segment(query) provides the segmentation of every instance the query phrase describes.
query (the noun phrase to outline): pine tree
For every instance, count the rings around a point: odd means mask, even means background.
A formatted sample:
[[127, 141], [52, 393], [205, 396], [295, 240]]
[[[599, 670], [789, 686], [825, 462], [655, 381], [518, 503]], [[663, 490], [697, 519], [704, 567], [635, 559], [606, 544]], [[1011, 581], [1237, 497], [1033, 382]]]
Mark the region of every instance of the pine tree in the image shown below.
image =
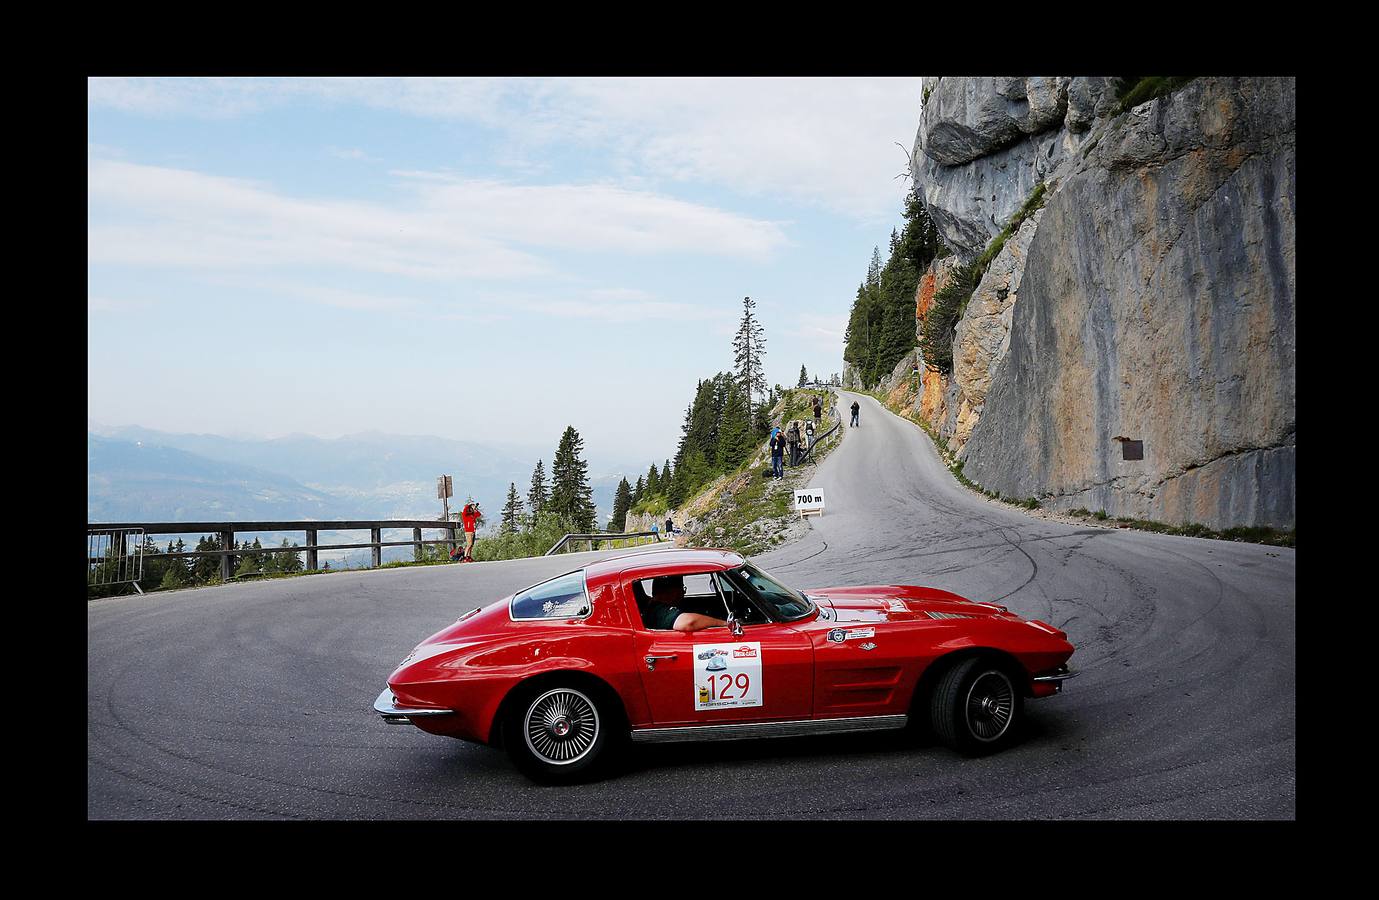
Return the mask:
[[652, 463], [649, 469], [646, 479], [645, 495], [648, 497], [654, 497], [661, 493], [663, 489], [657, 467]]
[[499, 534], [512, 534], [517, 531], [519, 519], [523, 510], [523, 506], [515, 486], [515, 482], [511, 482], [504, 508], [499, 530]]
[[676, 481], [675, 492], [678, 497], [698, 486], [698, 482], [689, 479], [691, 474], [685, 467], [686, 461], [697, 451], [707, 462], [717, 460], [717, 442], [718, 420], [721, 414], [718, 397], [720, 392], [726, 393], [726, 385], [732, 380], [721, 372], [715, 378], [699, 382], [694, 400], [687, 411], [680, 442], [675, 459]]
[[638, 480], [633, 489], [631, 502], [633, 506], [639, 503], [643, 497], [645, 489], [645, 483], [644, 476], [639, 476]]
[[744, 297], [742, 319], [733, 343], [735, 372], [740, 386], [746, 396], [749, 416], [753, 406], [752, 397], [757, 396], [764, 398], [768, 390], [762, 368], [762, 359], [765, 354], [764, 330], [754, 313], [755, 303], [750, 297]]
[[[239, 561], [235, 573], [235, 577], [257, 574], [263, 571], [262, 566], [262, 558], [260, 554], [248, 553], [238, 557]], [[249, 549], [253, 546], [247, 540], [240, 545], [241, 549]], [[254, 545], [259, 545], [257, 537]]]
[[632, 489], [624, 476], [619, 483], [615, 493], [612, 517], [609, 530], [620, 532], [625, 531], [627, 513], [632, 504]]
[[[262, 554], [262, 571], [266, 574], [276, 574], [282, 571], [282, 560], [279, 554], [270, 552], [266, 554]], [[258, 537], [256, 537], [254, 546], [261, 548]]]
[[753, 414], [752, 429], [753, 439], [756, 441], [764, 440], [768, 435], [771, 428], [769, 407], [764, 404], [759, 404]]
[[566, 519], [579, 531], [590, 532], [595, 525], [596, 510], [592, 500], [592, 490], [588, 482], [587, 463], [581, 459], [582, 441], [577, 431], [571, 426], [567, 426], [558, 446], [551, 470], [551, 485], [549, 508], [562, 518]]
[[[220, 570], [220, 558], [216, 556], [195, 557], [192, 570], [193, 582], [200, 584], [208, 583], [218, 578]], [[216, 534], [209, 536], [202, 536], [195, 548], [196, 551], [218, 551], [222, 549], [220, 536]]]
[[702, 449], [695, 448], [687, 456], [683, 464], [677, 467], [669, 496], [670, 507], [678, 507], [684, 503], [694, 489], [709, 480], [712, 474], [709, 462]]
[[748, 421], [745, 397], [734, 383], [729, 390], [722, 417], [722, 424], [718, 442], [716, 466], [719, 471], [726, 472], [733, 470], [751, 453], [756, 443]]
[[549, 500], [549, 495], [542, 460], [538, 461], [533, 473], [527, 498], [527, 503], [533, 522]]
[[660, 474], [660, 480], [664, 490], [670, 483], [672, 476], [672, 472], [670, 460], [666, 459]]
[[[298, 552], [282, 552], [271, 554], [279, 559], [278, 570], [284, 573], [294, 573], [302, 571], [303, 564]], [[281, 545], [282, 548], [296, 547], [295, 542], [289, 544], [288, 538], [284, 538]]]
[[[158, 585], [158, 589], [171, 589], [185, 586], [190, 581], [186, 560], [180, 557], [169, 558]], [[170, 554], [176, 552], [185, 552], [185, 542], [180, 538], [175, 545], [170, 539], [166, 552]]]
[[878, 247], [874, 249], [865, 280], [859, 285], [845, 334], [844, 359], [856, 368], [865, 387], [870, 387], [891, 371], [899, 360], [916, 345], [914, 300], [919, 276], [932, 260], [945, 252], [937, 230], [919, 197], [912, 191], [904, 205], [905, 225], [890, 236], [888, 261], [882, 265]]
[[799, 379], [798, 386], [802, 387], [806, 385], [808, 381], [808, 378], [806, 368], [802, 363]]

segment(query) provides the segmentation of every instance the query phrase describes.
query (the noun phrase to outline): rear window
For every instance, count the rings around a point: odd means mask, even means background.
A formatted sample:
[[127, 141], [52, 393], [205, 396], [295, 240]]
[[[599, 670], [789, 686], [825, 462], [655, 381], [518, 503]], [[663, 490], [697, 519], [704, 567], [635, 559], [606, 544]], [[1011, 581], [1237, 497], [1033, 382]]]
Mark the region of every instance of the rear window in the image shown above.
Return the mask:
[[520, 592], [514, 596], [510, 606], [510, 614], [513, 619], [554, 619], [583, 617], [590, 613], [590, 603], [585, 589], [584, 574], [582, 570], [560, 576]]

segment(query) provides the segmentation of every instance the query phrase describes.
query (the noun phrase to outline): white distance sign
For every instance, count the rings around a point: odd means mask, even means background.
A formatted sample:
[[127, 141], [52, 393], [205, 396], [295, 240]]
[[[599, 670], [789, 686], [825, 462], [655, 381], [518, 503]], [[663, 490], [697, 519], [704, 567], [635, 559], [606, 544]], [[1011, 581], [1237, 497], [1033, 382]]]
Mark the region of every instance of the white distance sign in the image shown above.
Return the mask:
[[822, 512], [824, 508], [824, 497], [822, 491], [816, 488], [795, 489], [794, 494], [796, 512]]
[[758, 707], [762, 705], [762, 654], [760, 642], [739, 642], [723, 644], [694, 644], [694, 673], [695, 711], [738, 707]]

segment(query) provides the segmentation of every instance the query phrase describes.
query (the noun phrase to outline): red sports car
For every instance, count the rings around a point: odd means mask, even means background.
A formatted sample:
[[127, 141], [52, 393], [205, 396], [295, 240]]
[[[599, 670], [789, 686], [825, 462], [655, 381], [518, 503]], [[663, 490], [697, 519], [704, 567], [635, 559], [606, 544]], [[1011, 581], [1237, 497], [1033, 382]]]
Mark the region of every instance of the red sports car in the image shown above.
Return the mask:
[[522, 772], [543, 783], [582, 780], [598, 771], [623, 739], [641, 742], [734, 739], [890, 729], [929, 724], [940, 740], [961, 752], [974, 755], [1000, 749], [1014, 737], [1024, 698], [1053, 696], [1074, 673], [1065, 664], [1074, 651], [1065, 633], [1043, 622], [1022, 619], [999, 605], [973, 602], [945, 590], [884, 585], [798, 590], [788, 587], [731, 551], [686, 548], [605, 559], [518, 592], [497, 603], [472, 611], [417, 646], [390, 677], [374, 708], [387, 722], [410, 723], [433, 734], [504, 746]]

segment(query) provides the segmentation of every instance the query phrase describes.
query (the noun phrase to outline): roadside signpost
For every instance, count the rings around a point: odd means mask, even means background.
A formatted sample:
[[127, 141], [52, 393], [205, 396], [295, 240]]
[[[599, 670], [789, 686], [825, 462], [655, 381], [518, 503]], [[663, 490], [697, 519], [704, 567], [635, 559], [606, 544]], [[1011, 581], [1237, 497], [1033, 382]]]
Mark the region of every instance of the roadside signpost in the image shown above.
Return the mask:
[[822, 516], [825, 504], [822, 490], [812, 488], [795, 489], [794, 494], [795, 510], [803, 517], [813, 514]]
[[443, 501], [443, 514], [442, 519], [449, 522], [450, 518], [448, 506], [448, 498], [453, 497], [453, 491], [452, 476], [448, 475], [443, 475], [438, 477], [437, 490], [437, 497]]

